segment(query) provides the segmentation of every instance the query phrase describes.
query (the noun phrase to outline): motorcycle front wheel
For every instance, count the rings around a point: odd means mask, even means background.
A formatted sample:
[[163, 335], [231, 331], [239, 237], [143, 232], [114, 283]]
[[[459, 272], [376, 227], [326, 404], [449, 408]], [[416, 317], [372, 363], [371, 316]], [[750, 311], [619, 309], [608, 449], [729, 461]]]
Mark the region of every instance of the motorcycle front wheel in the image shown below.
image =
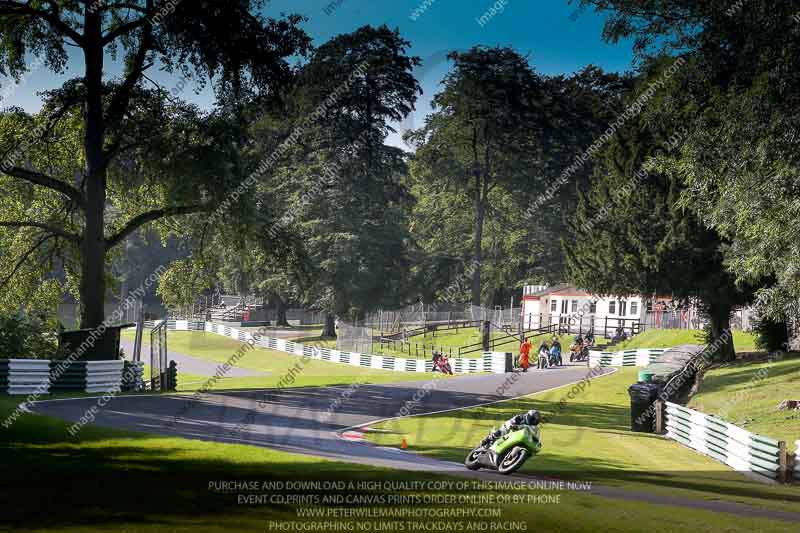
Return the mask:
[[482, 466], [479, 461], [482, 454], [486, 452], [481, 448], [476, 448], [468, 454], [468, 455], [465, 459], [464, 463], [467, 469], [474, 470], [479, 470]]
[[500, 460], [500, 464], [498, 466], [498, 472], [501, 474], [507, 475], [511, 474], [520, 468], [529, 457], [529, 453], [526, 449], [519, 446], [515, 446]]

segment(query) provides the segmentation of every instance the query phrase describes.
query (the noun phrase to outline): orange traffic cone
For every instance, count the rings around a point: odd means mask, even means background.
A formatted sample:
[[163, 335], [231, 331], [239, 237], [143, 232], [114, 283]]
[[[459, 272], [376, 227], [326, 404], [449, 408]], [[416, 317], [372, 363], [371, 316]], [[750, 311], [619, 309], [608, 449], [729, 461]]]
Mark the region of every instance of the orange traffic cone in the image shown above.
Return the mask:
[[403, 449], [407, 449], [407, 443], [406, 438], [404, 438], [402, 439], [401, 448]]

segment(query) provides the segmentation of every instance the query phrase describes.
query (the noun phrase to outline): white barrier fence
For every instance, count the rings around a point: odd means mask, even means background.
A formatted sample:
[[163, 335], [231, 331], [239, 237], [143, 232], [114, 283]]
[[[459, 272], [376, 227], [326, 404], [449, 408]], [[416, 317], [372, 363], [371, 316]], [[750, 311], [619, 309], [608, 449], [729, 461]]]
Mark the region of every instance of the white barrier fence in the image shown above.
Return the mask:
[[589, 366], [593, 367], [600, 366], [607, 366], [620, 367], [629, 366], [644, 367], [658, 360], [659, 358], [668, 349], [645, 348], [635, 349], [615, 352], [597, 351], [590, 351], [589, 360]]
[[791, 458], [786, 449], [785, 443], [749, 432], [739, 427], [712, 416], [666, 401], [666, 423], [667, 437], [723, 463], [738, 471], [760, 480], [769, 482], [780, 481], [788, 481], [791, 474]]
[[114, 361], [94, 361], [86, 363], [87, 367], [85, 373], [85, 392], [120, 392], [124, 367], [124, 360], [116, 360]]
[[110, 360], [106, 361], [72, 361], [65, 368], [61, 368], [62, 363], [58, 361], [52, 361], [51, 370], [60, 374], [51, 384], [51, 391], [71, 391], [80, 390], [87, 393], [110, 392], [120, 392], [124, 364], [124, 360]]
[[[388, 355], [377, 355], [343, 351], [300, 344], [289, 340], [265, 336], [260, 336], [255, 344], [263, 348], [299, 356], [304, 356], [327, 361], [380, 370], [410, 372], [431, 372], [434, 364], [429, 360], [405, 358]], [[506, 352], [484, 352], [481, 358], [472, 358], [450, 359], [450, 364], [454, 373], [477, 373], [482, 372], [505, 373], [507, 369], [506, 362], [508, 357]], [[167, 320], [168, 330], [185, 331], [204, 331], [228, 337], [246, 343], [255, 336], [244, 329], [213, 323], [182, 320]], [[156, 322], [145, 322], [145, 327], [152, 327]]]
[[121, 383], [124, 362], [120, 360], [110, 361], [76, 361], [69, 363], [47, 360], [25, 360], [12, 359], [8, 360], [0, 360], [0, 391], [10, 395], [46, 394], [56, 391], [80, 391], [89, 393], [106, 392], [119, 392]]
[[41, 392], [47, 393], [50, 387], [50, 360], [31, 360], [9, 359], [0, 361], [0, 390], [10, 395], [26, 395]]

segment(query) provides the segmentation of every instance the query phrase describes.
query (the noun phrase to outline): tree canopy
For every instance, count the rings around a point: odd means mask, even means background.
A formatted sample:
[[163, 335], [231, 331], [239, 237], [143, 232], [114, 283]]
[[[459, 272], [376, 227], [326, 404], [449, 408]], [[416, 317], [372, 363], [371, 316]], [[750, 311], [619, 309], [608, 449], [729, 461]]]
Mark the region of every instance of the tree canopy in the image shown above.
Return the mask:
[[[101, 3], [68, 0], [39, 2], [0, 1], [0, 72], [18, 77], [25, 72], [28, 54], [43, 58], [43, 65], [56, 73], [66, 72], [69, 46], [81, 51], [84, 73], [46, 96], [45, 109], [36, 117], [11, 116], [10, 120], [26, 120], [26, 127], [7, 122], [2, 134], [3, 179], [12, 195], [37, 194], [57, 195], [47, 210], [18, 217], [4, 212], [0, 227], [27, 233], [31, 250], [47, 245], [69, 246], [82, 307], [81, 322], [84, 327], [96, 327], [103, 321], [108, 252], [141, 226], [162, 218], [211, 210], [243, 178], [232, 170], [221, 130], [196, 110], [169, 97], [163, 88], [148, 88], [147, 70], [156, 69], [192, 71], [196, 79], [217, 82], [220, 88], [243, 86], [251, 95], [273, 100], [295, 74], [290, 59], [309, 50], [309, 38], [298, 26], [299, 16], [276, 19], [260, 17], [261, 1], [222, 2], [209, 0], [202, 10], [187, 2], [178, 3], [153, 0]], [[107, 78], [105, 64], [108, 53], [120, 57], [125, 69], [122, 78]], [[45, 144], [62, 154], [82, 154], [80, 158], [49, 159], [52, 150], [42, 150], [48, 160], [36, 159], [32, 153]], [[68, 138], [56, 137], [61, 129], [69, 129]], [[108, 200], [116, 204], [117, 212], [109, 213]]]
[[644, 66], [660, 53], [681, 54], [687, 61], [660, 101], [644, 110], [647, 122], [675, 131], [682, 128], [686, 133], [680, 149], [658, 155], [652, 167], [684, 185], [679, 200], [681, 207], [696, 214], [705, 226], [713, 229], [726, 241], [725, 266], [735, 275], [739, 286], [760, 286], [758, 304], [766, 315], [778, 320], [797, 315], [800, 287], [798, 283], [797, 232], [793, 223], [796, 206], [798, 140], [796, 111], [800, 77], [797, 66], [800, 61], [800, 28], [796, 22], [797, 2], [756, 0], [744, 3], [710, 2], [583, 0], [583, 5], [596, 7], [609, 13], [604, 35], [611, 40], [633, 37]]

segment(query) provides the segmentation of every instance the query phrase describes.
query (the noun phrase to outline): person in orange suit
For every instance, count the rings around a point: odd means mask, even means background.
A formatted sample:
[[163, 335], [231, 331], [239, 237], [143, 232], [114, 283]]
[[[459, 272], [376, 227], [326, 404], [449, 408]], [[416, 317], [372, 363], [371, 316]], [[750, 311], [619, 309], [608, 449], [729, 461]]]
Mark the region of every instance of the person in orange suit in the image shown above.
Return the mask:
[[532, 345], [529, 340], [523, 338], [523, 342], [520, 346], [520, 365], [524, 371], [522, 372], [527, 372], [530, 363], [529, 356]]

